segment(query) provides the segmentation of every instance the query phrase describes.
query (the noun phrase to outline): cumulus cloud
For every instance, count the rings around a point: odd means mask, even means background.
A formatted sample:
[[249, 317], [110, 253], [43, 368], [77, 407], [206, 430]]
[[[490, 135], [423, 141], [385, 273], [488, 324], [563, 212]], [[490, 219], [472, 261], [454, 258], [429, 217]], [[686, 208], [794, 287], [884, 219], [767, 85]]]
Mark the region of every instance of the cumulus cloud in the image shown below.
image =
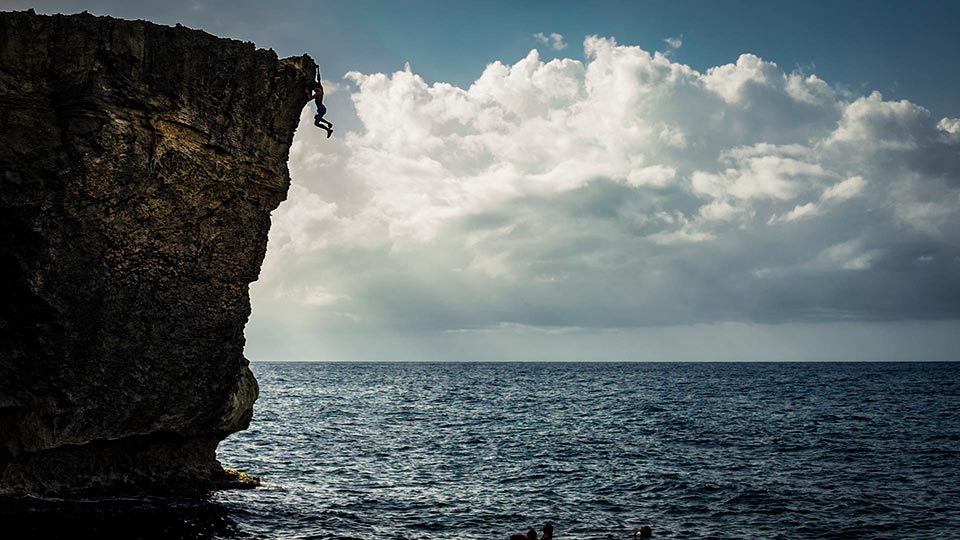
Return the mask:
[[[502, 328], [595, 329], [726, 322], [798, 322], [958, 318], [960, 314], [960, 142], [957, 119], [935, 119], [919, 104], [884, 99], [878, 92], [854, 97], [812, 74], [784, 71], [775, 63], [751, 54], [701, 72], [668, 57], [599, 37], [584, 40], [585, 61], [567, 58], [544, 61], [535, 50], [514, 63], [492, 62], [469, 87], [427, 82], [410, 69], [389, 74], [352, 72], [346, 76], [361, 128], [341, 139], [322, 140], [305, 111], [290, 162], [294, 184], [288, 201], [275, 213], [266, 266], [254, 292], [257, 313], [270, 313], [279, 325], [312, 325], [350, 333], [372, 328], [444, 332]], [[562, 36], [537, 34], [542, 42], [562, 43]]]
[[943, 118], [938, 122], [937, 127], [943, 131], [948, 133], [954, 135], [960, 134], [960, 119], [956, 118]]
[[551, 33], [547, 35], [542, 32], [538, 32], [533, 35], [534, 40], [544, 45], [548, 46], [555, 51], [559, 51], [567, 48], [567, 44], [561, 34], [557, 33]]
[[818, 202], [810, 202], [798, 205], [789, 212], [781, 216], [775, 214], [768, 220], [768, 224], [793, 221], [812, 217], [820, 214], [825, 205], [842, 202], [857, 196], [863, 192], [866, 186], [866, 181], [860, 176], [853, 176], [825, 189], [821, 195]]

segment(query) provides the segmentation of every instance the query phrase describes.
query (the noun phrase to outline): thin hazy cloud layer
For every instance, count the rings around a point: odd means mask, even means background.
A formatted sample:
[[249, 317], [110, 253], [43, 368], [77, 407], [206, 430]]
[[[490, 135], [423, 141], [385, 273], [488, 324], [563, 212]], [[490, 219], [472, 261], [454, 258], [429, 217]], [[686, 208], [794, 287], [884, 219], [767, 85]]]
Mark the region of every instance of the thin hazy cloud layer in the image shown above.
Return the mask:
[[[380, 327], [453, 332], [503, 328], [594, 329], [716, 322], [793, 322], [948, 319], [960, 317], [960, 119], [934, 117], [919, 104], [845, 92], [812, 74], [788, 71], [751, 54], [701, 73], [664, 55], [618, 44], [612, 39], [589, 37], [583, 42], [586, 62], [571, 59], [541, 60], [536, 50], [513, 65], [493, 62], [469, 88], [427, 83], [409, 69], [391, 74], [346, 74], [362, 130], [326, 142], [310, 125], [312, 111], [306, 110], [290, 159], [293, 181], [289, 199], [275, 214], [266, 266], [254, 291], [258, 312], [285, 324], [361, 331]], [[547, 45], [563, 42], [542, 34]]]

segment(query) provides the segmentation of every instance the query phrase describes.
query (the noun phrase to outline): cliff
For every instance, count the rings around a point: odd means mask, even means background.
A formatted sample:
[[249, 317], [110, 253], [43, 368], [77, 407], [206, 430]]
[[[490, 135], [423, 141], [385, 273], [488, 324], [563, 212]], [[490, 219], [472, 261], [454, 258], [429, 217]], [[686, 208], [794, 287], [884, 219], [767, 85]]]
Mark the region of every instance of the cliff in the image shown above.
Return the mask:
[[166, 492], [204, 491], [230, 482], [214, 455], [219, 440], [248, 426], [258, 389], [243, 353], [243, 329], [250, 312], [248, 284], [256, 279], [265, 253], [271, 211], [287, 196], [287, 155], [316, 65], [308, 56], [279, 60], [273, 51], [189, 29], [86, 15], [40, 16], [30, 12], [0, 13], [0, 491], [37, 493]]

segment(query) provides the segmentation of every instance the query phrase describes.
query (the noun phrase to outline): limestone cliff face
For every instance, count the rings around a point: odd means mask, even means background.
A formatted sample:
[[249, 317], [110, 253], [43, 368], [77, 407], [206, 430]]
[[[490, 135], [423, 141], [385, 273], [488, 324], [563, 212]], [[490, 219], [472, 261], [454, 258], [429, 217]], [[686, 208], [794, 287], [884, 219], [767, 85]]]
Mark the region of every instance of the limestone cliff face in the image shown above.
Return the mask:
[[308, 56], [279, 60], [274, 52], [190, 29], [90, 16], [43, 16], [22, 12], [0, 14], [0, 491], [47, 493], [204, 490], [221, 485], [225, 476], [214, 454], [219, 440], [248, 426], [258, 389], [243, 353], [243, 328], [250, 312], [248, 284], [256, 279], [264, 256], [271, 211], [285, 198], [289, 183], [287, 155], [316, 65]]

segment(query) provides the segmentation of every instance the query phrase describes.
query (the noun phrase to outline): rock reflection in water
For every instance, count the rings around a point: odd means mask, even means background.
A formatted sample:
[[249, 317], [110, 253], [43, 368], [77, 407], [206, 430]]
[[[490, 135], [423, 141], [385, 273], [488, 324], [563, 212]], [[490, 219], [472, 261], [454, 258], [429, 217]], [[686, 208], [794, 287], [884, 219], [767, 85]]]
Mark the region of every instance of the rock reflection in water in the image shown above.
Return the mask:
[[0, 499], [0, 519], [7, 531], [17, 531], [18, 538], [55, 539], [74, 539], [78, 537], [132, 539], [176, 539], [180, 538], [201, 539], [250, 537], [240, 531], [229, 515], [230, 511], [226, 506], [206, 499], [173, 499], [157, 498], [135, 499], [94, 499], [74, 500], [52, 499]]

